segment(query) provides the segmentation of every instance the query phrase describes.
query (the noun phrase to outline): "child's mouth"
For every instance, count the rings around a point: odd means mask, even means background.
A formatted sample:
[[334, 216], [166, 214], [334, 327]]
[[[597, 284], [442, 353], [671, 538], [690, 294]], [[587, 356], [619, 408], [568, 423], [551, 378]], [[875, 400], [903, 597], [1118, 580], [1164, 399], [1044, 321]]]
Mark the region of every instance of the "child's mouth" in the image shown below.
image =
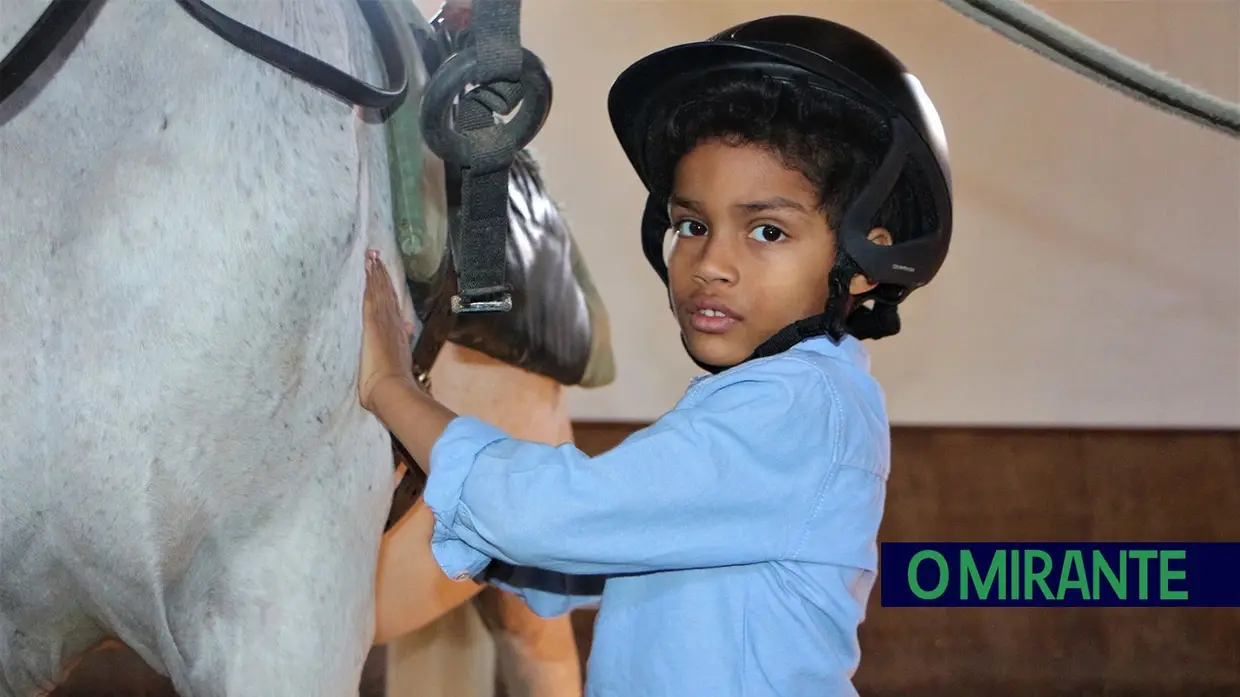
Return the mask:
[[704, 308], [698, 310], [690, 315], [690, 325], [697, 331], [705, 333], [724, 333], [740, 321], [736, 318], [722, 311], [713, 309]]

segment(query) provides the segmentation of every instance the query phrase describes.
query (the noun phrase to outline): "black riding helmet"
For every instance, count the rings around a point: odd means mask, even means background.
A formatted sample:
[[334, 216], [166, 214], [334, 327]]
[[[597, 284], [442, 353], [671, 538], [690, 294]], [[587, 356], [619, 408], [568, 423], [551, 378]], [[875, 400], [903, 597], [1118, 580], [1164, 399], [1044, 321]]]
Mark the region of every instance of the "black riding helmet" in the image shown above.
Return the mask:
[[[867, 108], [889, 125], [889, 148], [860, 194], [845, 206], [837, 234], [840, 254], [833, 274], [832, 299], [822, 315], [790, 325], [759, 347], [751, 358], [778, 353], [813, 335], [829, 334], [838, 341], [843, 314], [834, 303], [847, 303], [847, 283], [853, 274], [860, 273], [879, 285], [864, 298], [875, 302], [873, 310], [859, 305], [847, 318], [847, 329], [859, 338], [876, 338], [899, 332], [896, 306], [917, 288], [929, 282], [941, 267], [949, 246], [952, 218], [951, 188], [946, 139], [936, 111], [917, 79], [885, 47], [857, 31], [827, 20], [803, 16], [773, 16], [736, 25], [704, 41], [675, 46], [643, 58], [625, 70], [611, 87], [608, 106], [611, 122], [625, 154], [650, 194], [642, 223], [642, 245], [646, 258], [666, 285], [669, 277], [662, 247], [669, 224], [666, 212], [672, 169], [663, 140], [665, 121], [686, 87], [703, 78], [726, 71], [755, 71], [776, 79], [797, 80]], [[866, 239], [876, 216], [898, 183], [916, 181], [920, 211], [915, 229], [901, 230], [891, 246], [881, 246]], [[910, 166], [918, 170], [916, 179], [901, 179]], [[714, 373], [723, 368], [697, 363]]]

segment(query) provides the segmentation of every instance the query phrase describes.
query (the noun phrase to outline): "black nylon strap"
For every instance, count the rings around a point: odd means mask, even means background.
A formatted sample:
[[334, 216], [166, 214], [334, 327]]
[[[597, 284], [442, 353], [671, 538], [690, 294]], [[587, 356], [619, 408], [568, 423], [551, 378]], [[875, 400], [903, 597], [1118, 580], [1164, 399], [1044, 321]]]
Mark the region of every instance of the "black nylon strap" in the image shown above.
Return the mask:
[[523, 57], [520, 36], [520, 0], [508, 0], [502, 3], [491, 0], [475, 0], [470, 21], [470, 30], [478, 55], [476, 71], [476, 84], [494, 88], [502, 86], [509, 91], [508, 104], [503, 113], [509, 112], [519, 101], [522, 90], [520, 79]]
[[477, 57], [473, 81], [479, 86], [462, 98], [457, 111], [457, 129], [472, 142], [469, 163], [462, 171], [462, 205], [454, 219], [453, 254], [458, 281], [458, 301], [453, 304], [454, 311], [470, 311], [472, 303], [491, 302], [499, 304], [477, 309], [506, 310], [511, 308], [510, 285], [506, 283], [506, 252], [508, 232], [508, 197], [509, 169], [516, 153], [512, 141], [496, 128], [496, 113], [508, 114], [520, 103], [524, 92], [521, 80], [524, 57], [520, 40], [520, 1], [476, 0], [470, 17], [470, 35]]
[[[459, 287], [458, 294], [464, 306], [472, 302], [490, 300], [506, 294], [510, 289], [506, 282], [506, 251], [508, 227], [508, 181], [512, 155], [505, 157], [501, 143], [487, 136], [496, 134], [494, 112], [482, 99], [473, 97], [472, 93], [462, 100], [458, 112], [458, 123], [463, 134], [475, 137], [469, 165], [462, 169], [462, 205], [452, 220], [459, 233], [451, 235]], [[519, 75], [521, 55], [518, 49], [516, 56]], [[521, 91], [519, 81], [509, 93]], [[479, 73], [484, 71], [480, 57]], [[480, 39], [486, 34], [474, 34]], [[496, 93], [488, 91], [488, 98]], [[497, 171], [495, 164], [503, 165]]]
[[[474, 0], [468, 10], [468, 28], [461, 25], [462, 8], [446, 9], [431, 23], [449, 35], [439, 37], [454, 54], [440, 65], [424, 90], [422, 103], [423, 131], [428, 147], [451, 167], [458, 168], [461, 181], [460, 203], [450, 218], [450, 245], [458, 280], [458, 292], [452, 299], [453, 313], [507, 311], [512, 308], [511, 288], [506, 282], [509, 171], [518, 152], [539, 132], [550, 108], [551, 84], [537, 56], [520, 45], [520, 0]], [[497, 113], [511, 117], [503, 122], [496, 118]]]
[[503, 301], [511, 289], [506, 282], [506, 251], [508, 232], [508, 170], [479, 174], [470, 168], [463, 172], [462, 206], [457, 213], [455, 223], [461, 234], [452, 235], [453, 256], [458, 277], [460, 305], [457, 310], [466, 309], [470, 303], [491, 300]]

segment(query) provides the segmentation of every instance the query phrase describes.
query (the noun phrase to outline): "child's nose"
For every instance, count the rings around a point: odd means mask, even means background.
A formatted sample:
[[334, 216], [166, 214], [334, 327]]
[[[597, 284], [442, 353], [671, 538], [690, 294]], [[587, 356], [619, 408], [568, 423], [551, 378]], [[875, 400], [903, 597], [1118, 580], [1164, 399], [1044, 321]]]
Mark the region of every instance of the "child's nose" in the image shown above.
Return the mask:
[[724, 282], [734, 282], [737, 276], [736, 257], [736, 251], [733, 244], [728, 235], [712, 235], [707, 240], [697, 261], [695, 269], [695, 276], [701, 281], [707, 283], [719, 281]]

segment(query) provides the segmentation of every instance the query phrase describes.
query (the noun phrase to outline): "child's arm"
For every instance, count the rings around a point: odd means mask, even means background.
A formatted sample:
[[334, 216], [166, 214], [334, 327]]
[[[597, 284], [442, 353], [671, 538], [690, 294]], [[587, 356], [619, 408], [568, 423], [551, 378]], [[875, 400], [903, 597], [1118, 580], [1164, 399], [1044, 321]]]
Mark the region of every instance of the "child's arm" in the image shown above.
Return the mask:
[[796, 559], [815, 515], [834, 508], [823, 494], [839, 468], [841, 413], [832, 387], [818, 369], [795, 360], [758, 362], [717, 377], [695, 389], [701, 394], [604, 454], [591, 458], [570, 444], [554, 446], [515, 439], [468, 415], [452, 420], [430, 452], [429, 480], [423, 496], [437, 519], [431, 547], [444, 572], [466, 578], [480, 573], [491, 560], [575, 575], [611, 575]]
[[[423, 498], [435, 517], [430, 547], [444, 573], [460, 581], [478, 576], [494, 558], [514, 566], [543, 569], [574, 575], [607, 575], [797, 559], [816, 516], [839, 506], [823, 497], [843, 459], [873, 458], [876, 452], [844, 453], [845, 435], [840, 395], [819, 368], [799, 360], [756, 361], [724, 373], [693, 388], [679, 407], [608, 452], [592, 459], [570, 444], [556, 446], [510, 438], [502, 431], [472, 416], [458, 416], [423, 393], [408, 376], [408, 347], [390, 280], [380, 264], [371, 262], [367, 269], [366, 318], [358, 396], [398, 437], [429, 476]], [[863, 487], [835, 495], [854, 498], [870, 496]], [[854, 415], [859, 427], [872, 430], [865, 413]]]
[[429, 542], [434, 524], [433, 516], [420, 498], [405, 515], [385, 533], [381, 544], [375, 593], [376, 625], [374, 643], [380, 645], [429, 625], [482, 591], [487, 584], [518, 598], [535, 614], [541, 617], [556, 617], [578, 608], [595, 604], [600, 600], [603, 582], [602, 577], [573, 577], [537, 569], [513, 567], [496, 561], [485, 575], [473, 580], [457, 581], [446, 576], [431, 553]]
[[480, 592], [484, 586], [472, 581], [457, 582], [447, 577], [430, 554], [429, 541], [434, 523], [432, 514], [420, 498], [407, 513], [385, 533], [382, 542], [375, 589], [376, 613], [375, 645], [384, 644], [400, 636], [427, 626]]
[[[477, 593], [481, 586], [469, 581], [490, 560], [474, 554], [474, 571], [453, 574], [454, 578], [443, 576], [448, 570], [439, 570], [430, 549], [434, 521], [424, 501], [420, 499], [409, 513], [384, 536], [377, 596], [381, 623], [392, 623], [404, 628], [401, 633], [431, 621]], [[456, 415], [426, 394], [412, 382], [391, 382], [375, 388], [373, 410], [401, 442], [424, 470], [431, 457], [427, 441], [433, 444]], [[522, 598], [533, 612], [543, 617], [558, 616], [577, 608], [597, 602], [602, 591], [602, 578], [589, 577], [577, 578], [533, 568], [519, 568], [504, 564], [494, 564], [485, 581]], [[427, 598], [415, 604], [400, 601], [410, 597]], [[385, 585], [384, 578], [390, 578], [394, 581]]]
[[428, 474], [432, 446], [438, 441], [451, 421], [457, 418], [457, 414], [432, 398], [411, 378], [405, 379], [389, 379], [378, 383], [372, 391], [369, 408], [408, 451], [420, 468]]

